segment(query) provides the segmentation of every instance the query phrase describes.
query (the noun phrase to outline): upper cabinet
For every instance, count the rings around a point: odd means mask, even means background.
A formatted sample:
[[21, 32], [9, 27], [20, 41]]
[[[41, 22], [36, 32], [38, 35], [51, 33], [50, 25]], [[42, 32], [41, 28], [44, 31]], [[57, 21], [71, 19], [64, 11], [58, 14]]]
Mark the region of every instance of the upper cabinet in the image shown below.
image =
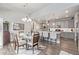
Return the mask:
[[13, 30], [24, 30], [24, 24], [20, 23], [14, 23], [13, 26]]
[[74, 28], [74, 19], [72, 18], [68, 18], [70, 19], [59, 19], [51, 22], [49, 26], [51, 28]]
[[68, 28], [74, 28], [74, 20], [69, 20], [68, 23]]
[[48, 26], [51, 28], [74, 28], [74, 20], [68, 20], [66, 21], [61, 21], [53, 22]]

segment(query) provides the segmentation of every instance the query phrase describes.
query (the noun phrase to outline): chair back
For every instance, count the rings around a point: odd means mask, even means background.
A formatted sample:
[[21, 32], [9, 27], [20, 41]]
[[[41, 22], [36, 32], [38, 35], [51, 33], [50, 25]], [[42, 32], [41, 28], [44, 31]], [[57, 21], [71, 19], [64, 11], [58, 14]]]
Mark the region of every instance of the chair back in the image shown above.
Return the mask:
[[48, 32], [47, 31], [43, 31], [43, 37], [48, 37]]
[[56, 32], [50, 32], [50, 38], [55, 39], [57, 38], [57, 36]]
[[15, 36], [14, 33], [10, 33], [10, 40], [11, 42], [14, 41]]
[[33, 44], [38, 43], [39, 39], [39, 33], [37, 33], [33, 35]]
[[15, 40], [16, 42], [14, 43], [19, 44], [19, 40], [17, 39], [19, 39], [17, 33], [15, 36]]
[[41, 31], [39, 31], [39, 35], [42, 36], [43, 36], [43, 32]]

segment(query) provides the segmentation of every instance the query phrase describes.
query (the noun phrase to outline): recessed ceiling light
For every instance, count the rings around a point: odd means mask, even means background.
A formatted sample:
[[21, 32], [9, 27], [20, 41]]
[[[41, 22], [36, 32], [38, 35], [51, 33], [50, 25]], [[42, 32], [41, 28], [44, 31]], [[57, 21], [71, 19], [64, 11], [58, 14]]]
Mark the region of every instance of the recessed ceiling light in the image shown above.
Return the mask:
[[65, 13], [69, 13], [68, 9], [67, 11], [66, 9]]

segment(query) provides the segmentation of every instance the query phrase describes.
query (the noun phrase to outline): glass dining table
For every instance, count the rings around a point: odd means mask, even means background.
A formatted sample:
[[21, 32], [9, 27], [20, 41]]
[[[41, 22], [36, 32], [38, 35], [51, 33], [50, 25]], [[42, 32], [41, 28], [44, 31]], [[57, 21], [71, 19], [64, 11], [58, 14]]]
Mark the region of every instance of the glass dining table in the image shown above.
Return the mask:
[[28, 42], [32, 42], [32, 37], [34, 36], [30, 35], [24, 35], [23, 38], [26, 42], [26, 49], [28, 49]]

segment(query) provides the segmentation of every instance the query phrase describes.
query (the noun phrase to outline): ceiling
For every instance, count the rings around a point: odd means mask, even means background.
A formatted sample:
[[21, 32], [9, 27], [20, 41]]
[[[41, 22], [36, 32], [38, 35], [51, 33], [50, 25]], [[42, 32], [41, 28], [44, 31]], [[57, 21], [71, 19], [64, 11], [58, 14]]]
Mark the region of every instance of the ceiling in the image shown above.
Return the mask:
[[[52, 19], [57, 19], [55, 18], [59, 19], [58, 18], [70, 17], [74, 16], [75, 12], [79, 11], [79, 4], [69, 4], [71, 3], [67, 4], [69, 3], [62, 4], [64, 3], [59, 4], [61, 3], [57, 4], [59, 3], [55, 4], [51, 4], [48, 6], [44, 8], [32, 15], [32, 16], [36, 18], [37, 17], [38, 20], [39, 18], [42, 19], [47, 19], [45, 20], [49, 19], [47, 20]], [[65, 13], [66, 9], [69, 13]], [[38, 16], [36, 16], [36, 15], [37, 15]]]
[[[16, 12], [14, 11], [26, 14], [25, 16], [28, 15], [32, 18], [35, 19], [39, 19], [44, 20], [47, 19], [45, 20], [49, 19], [47, 20], [51, 19], [55, 19], [58, 18], [56, 19], [60, 18], [69, 17], [73, 16], [75, 12], [79, 11], [79, 4], [75, 3], [0, 3], [0, 11], [7, 11], [5, 12], [9, 11], [7, 12], [11, 11]], [[66, 9], [69, 13], [65, 13]]]
[[15, 11], [24, 13], [29, 14], [33, 13], [39, 10], [48, 5], [50, 4], [48, 4], [36, 3], [0, 3], [0, 10], [3, 11]]

